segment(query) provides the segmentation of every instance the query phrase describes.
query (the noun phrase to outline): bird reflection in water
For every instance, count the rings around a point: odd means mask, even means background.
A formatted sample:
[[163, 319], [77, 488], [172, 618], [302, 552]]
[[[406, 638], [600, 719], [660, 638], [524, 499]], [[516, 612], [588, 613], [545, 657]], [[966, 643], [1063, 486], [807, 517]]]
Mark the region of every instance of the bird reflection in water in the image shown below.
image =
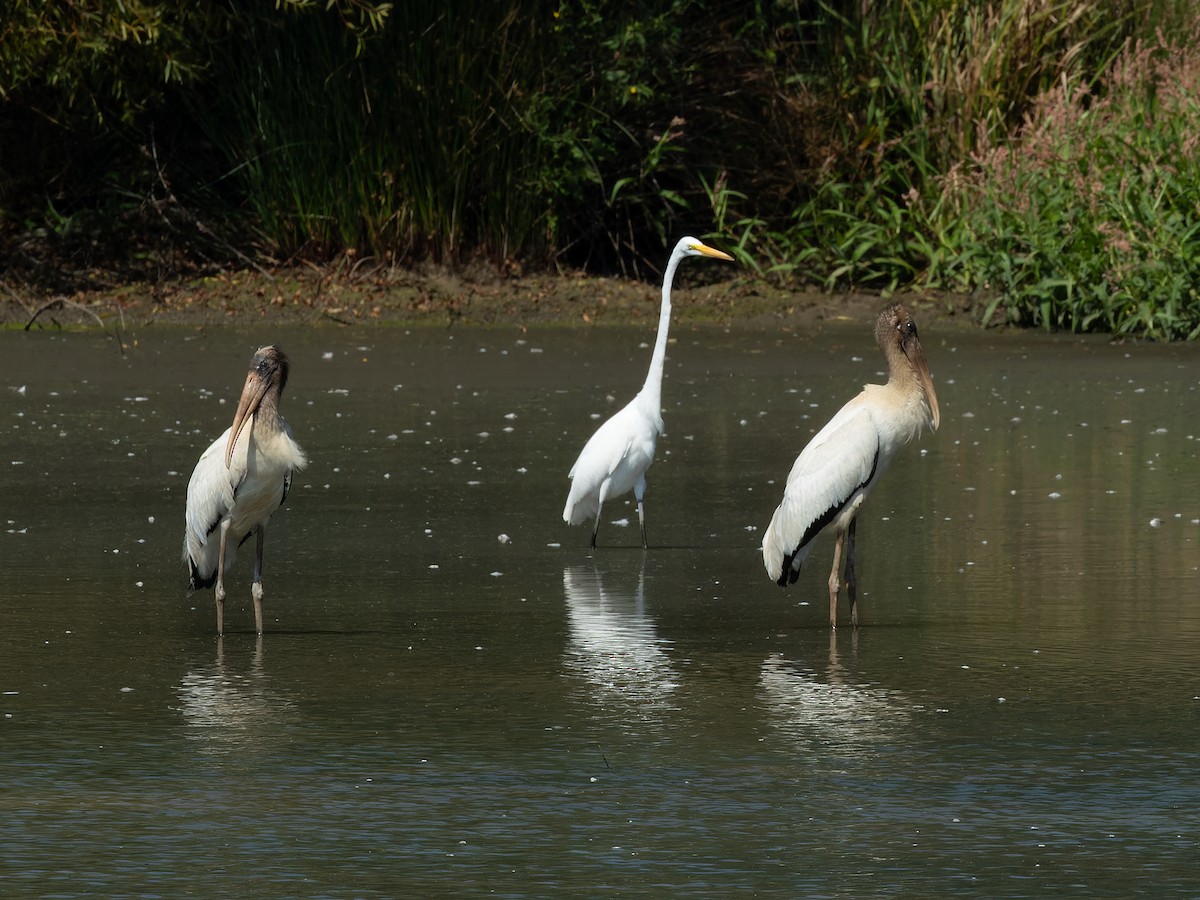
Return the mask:
[[294, 700], [272, 689], [270, 679], [263, 668], [263, 637], [259, 635], [247, 667], [244, 656], [231, 654], [232, 660], [225, 657], [224, 638], [218, 638], [216, 659], [213, 665], [200, 667], [183, 675], [178, 690], [186, 737], [198, 744], [202, 752], [217, 755], [278, 746], [281, 731], [290, 726], [296, 717]]
[[569, 640], [565, 656], [566, 670], [586, 682], [589, 699], [604, 718], [613, 718], [625, 724], [663, 725], [666, 717], [677, 708], [672, 698], [679, 684], [668, 653], [670, 642], [659, 637], [652, 617], [646, 613], [644, 570], [639, 570], [635, 587], [631, 589], [616, 586], [622, 579], [616, 571], [603, 572], [591, 565], [564, 568], [563, 581], [568, 612]]
[[[840, 660], [836, 632], [831, 632], [829, 644], [829, 663], [824, 675], [811, 668], [789, 660], [779, 653], [773, 653], [762, 663], [759, 681], [760, 693], [773, 725], [791, 740], [857, 750], [892, 741], [909, 726], [907, 707], [900, 695], [886, 689], [854, 682]], [[857, 634], [851, 641], [852, 652], [857, 651]]]

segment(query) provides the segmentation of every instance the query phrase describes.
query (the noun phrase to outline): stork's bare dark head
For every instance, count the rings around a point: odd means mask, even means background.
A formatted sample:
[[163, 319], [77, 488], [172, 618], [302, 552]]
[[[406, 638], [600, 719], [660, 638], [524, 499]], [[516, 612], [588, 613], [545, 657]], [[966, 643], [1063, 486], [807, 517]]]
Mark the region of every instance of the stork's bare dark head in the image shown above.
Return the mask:
[[257, 373], [258, 377], [264, 382], [270, 384], [273, 380], [277, 385], [277, 390], [281, 395], [285, 388], [289, 372], [289, 360], [278, 345], [267, 345], [257, 350], [250, 363], [250, 370]]
[[893, 304], [884, 309], [879, 316], [876, 329], [877, 344], [889, 362], [889, 372], [893, 371], [892, 366], [893, 355], [898, 350], [907, 363], [921, 388], [930, 416], [929, 426], [936, 432], [940, 424], [940, 408], [927, 361], [921, 344], [916, 324], [906, 309], [901, 304]]
[[278, 405], [287, 380], [289, 367], [287, 358], [276, 345], [268, 345], [259, 349], [253, 356], [231, 428], [225, 456], [226, 468], [230, 466], [235, 446], [244, 428], [262, 410], [270, 422], [278, 416]]
[[876, 334], [876, 341], [882, 349], [886, 343], [894, 342], [899, 343], [902, 347], [909, 346], [914, 342], [919, 342], [919, 338], [916, 323], [906, 309], [901, 304], [893, 304], [882, 310], [877, 321]]

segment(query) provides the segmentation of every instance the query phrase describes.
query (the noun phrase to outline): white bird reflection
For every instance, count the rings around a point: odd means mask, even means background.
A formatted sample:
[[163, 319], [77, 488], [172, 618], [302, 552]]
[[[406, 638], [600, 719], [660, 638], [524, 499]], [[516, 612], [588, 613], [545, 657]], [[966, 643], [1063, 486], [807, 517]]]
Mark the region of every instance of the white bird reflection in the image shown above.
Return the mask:
[[607, 717], [614, 715], [624, 721], [638, 721], [644, 724], [662, 724], [665, 716], [676, 709], [673, 698], [679, 684], [668, 653], [670, 642], [658, 637], [653, 619], [645, 612], [644, 571], [639, 571], [635, 590], [622, 590], [612, 586], [613, 576], [602, 574], [597, 568], [579, 566], [564, 568], [563, 579], [570, 633], [565, 658], [566, 669], [584, 678], [593, 702]]
[[787, 738], [799, 742], [860, 749], [894, 740], [898, 733], [908, 732], [908, 711], [900, 695], [886, 689], [852, 683], [839, 660], [836, 631], [830, 635], [829, 667], [823, 676], [813, 669], [788, 660], [781, 653], [773, 653], [762, 663], [759, 682], [760, 692], [772, 723]]
[[203, 753], [222, 754], [278, 746], [281, 731], [296, 719], [294, 700], [271, 689], [270, 681], [263, 668], [263, 638], [259, 635], [247, 671], [236, 671], [232, 662], [227, 662], [222, 639], [218, 637], [216, 663], [189, 672], [182, 677], [178, 690], [180, 707], [186, 726], [185, 735], [197, 743]]

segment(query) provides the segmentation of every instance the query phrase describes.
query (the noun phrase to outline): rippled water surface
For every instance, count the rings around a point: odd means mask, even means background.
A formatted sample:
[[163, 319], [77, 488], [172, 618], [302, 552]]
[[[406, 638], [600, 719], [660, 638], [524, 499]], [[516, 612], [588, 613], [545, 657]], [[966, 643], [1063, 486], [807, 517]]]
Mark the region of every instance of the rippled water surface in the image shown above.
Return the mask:
[[[792, 461], [813, 431], [883, 367], [866, 324], [799, 332], [675, 328], [664, 390], [666, 429], [646, 492], [651, 551], [641, 551], [634, 507], [610, 502], [594, 554], [586, 530], [561, 524], [567, 471], [591, 431], [640, 387], [654, 335], [636, 330], [145, 330], [122, 358], [111, 339], [94, 334], [0, 334], [0, 894], [7, 896], [781, 896], [1200, 896], [1200, 355], [1195, 347], [1118, 346], [1063, 337], [923, 330], [944, 413], [941, 431], [904, 452], [863, 510], [858, 531], [861, 629], [828, 630], [826, 584], [831, 547], [823, 540], [798, 584], [783, 592], [765, 577], [757, 547]], [[229, 424], [250, 354], [277, 339], [293, 359], [283, 410], [312, 461], [268, 533], [265, 573], [267, 634], [254, 636], [247, 552], [230, 578], [224, 640], [216, 637], [211, 592], [188, 595], [180, 553], [185, 485], [199, 452]]]

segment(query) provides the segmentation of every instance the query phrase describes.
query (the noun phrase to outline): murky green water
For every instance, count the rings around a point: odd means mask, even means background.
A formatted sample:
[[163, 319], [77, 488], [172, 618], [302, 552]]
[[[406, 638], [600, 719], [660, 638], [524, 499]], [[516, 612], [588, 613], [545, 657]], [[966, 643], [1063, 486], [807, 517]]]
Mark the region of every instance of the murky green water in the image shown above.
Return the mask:
[[[0, 334], [0, 892], [5, 896], [886, 896], [1200, 895], [1200, 424], [1200, 349], [924, 330], [942, 405], [943, 428], [899, 459], [864, 510], [859, 529], [860, 631], [827, 629], [827, 541], [795, 587], [783, 592], [766, 578], [756, 549], [790, 464], [811, 433], [883, 365], [864, 326], [808, 334], [676, 329], [664, 392], [667, 429], [646, 493], [651, 551], [641, 552], [633, 507], [610, 503], [598, 553], [560, 519], [570, 465], [593, 427], [640, 386], [653, 335], [631, 331], [144, 331], [126, 359], [101, 335]], [[200, 450], [228, 425], [251, 351], [269, 338], [283, 343], [294, 365], [283, 407], [311, 461], [267, 538], [265, 638], [254, 637], [246, 554], [230, 580], [224, 641], [215, 638], [211, 593], [188, 596], [180, 552], [185, 484]]]

